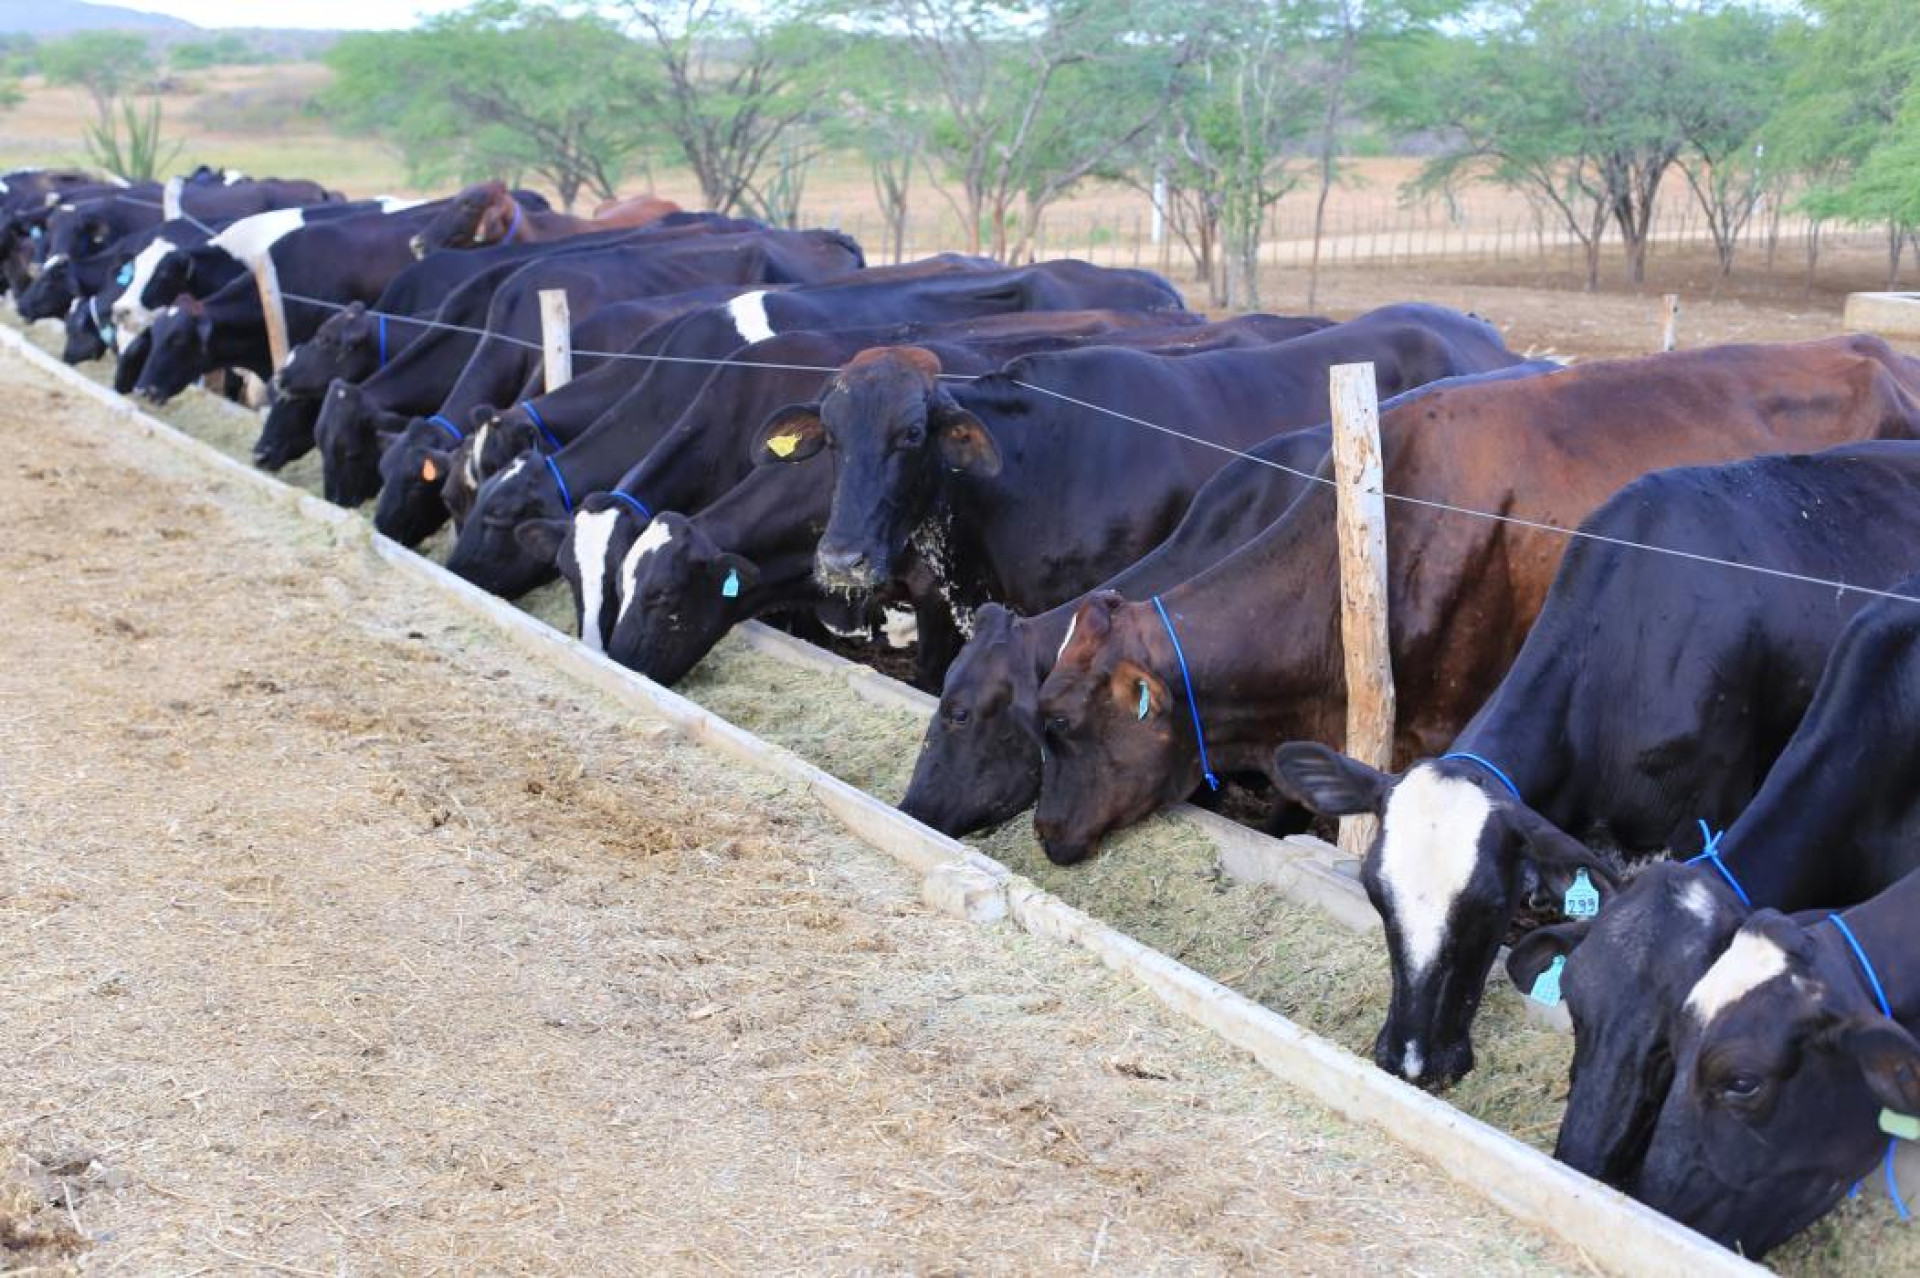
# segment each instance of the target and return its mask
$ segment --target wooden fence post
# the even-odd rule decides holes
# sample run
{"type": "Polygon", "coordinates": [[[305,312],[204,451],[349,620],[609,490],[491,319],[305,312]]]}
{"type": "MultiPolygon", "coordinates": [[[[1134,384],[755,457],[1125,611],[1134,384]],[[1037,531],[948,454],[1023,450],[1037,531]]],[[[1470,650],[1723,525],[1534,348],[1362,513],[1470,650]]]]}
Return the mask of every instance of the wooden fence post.
{"type": "MultiPolygon", "coordinates": [[[[1382,462],[1374,365],[1370,363],[1334,365],[1329,371],[1342,607],[1341,620],[1347,691],[1346,754],[1380,769],[1391,767],[1396,713],[1388,613],[1387,552],[1382,462]]],[[[1338,846],[1350,856],[1363,857],[1375,834],[1376,817],[1364,816],[1341,819],[1338,846]]]]}
{"type": "Polygon", "coordinates": [[[1677,349],[1678,343],[1679,295],[1670,293],[1665,295],[1663,301],[1663,333],[1661,350],[1666,353],[1677,349]]]}
{"type": "Polygon", "coordinates": [[[568,298],[564,289],[542,289],[539,294],[544,360],[544,391],[550,393],[568,384],[572,378],[572,357],[568,298]]]}
{"type": "Polygon", "coordinates": [[[263,252],[252,262],[251,269],[261,300],[273,372],[277,373],[286,363],[289,351],[289,344],[284,304],[277,278],[277,271],[270,252],[263,252]]]}

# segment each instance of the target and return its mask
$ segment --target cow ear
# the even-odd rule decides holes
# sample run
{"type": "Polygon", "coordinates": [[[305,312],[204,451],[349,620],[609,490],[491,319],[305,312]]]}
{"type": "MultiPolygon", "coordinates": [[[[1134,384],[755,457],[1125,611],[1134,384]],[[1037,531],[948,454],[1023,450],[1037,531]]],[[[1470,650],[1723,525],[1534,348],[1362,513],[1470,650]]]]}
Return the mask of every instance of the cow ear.
{"type": "Polygon", "coordinates": [[[499,410],[494,406],[486,404],[481,404],[473,406],[469,413],[469,433],[476,432],[498,418],[499,410]]]}
{"type": "Polygon", "coordinates": [[[442,481],[451,469],[451,458],[449,453],[443,450],[429,448],[425,450],[420,472],[421,479],[429,483],[442,481]]]}
{"type": "Polygon", "coordinates": [[[1523,803],[1514,803],[1501,807],[1501,814],[1525,845],[1525,856],[1542,870],[1563,875],[1579,869],[1587,869],[1605,890],[1604,896],[1618,890],[1618,880],[1613,866],[1581,842],[1523,803]]]}
{"type": "Polygon", "coordinates": [[[991,435],[977,416],[955,405],[942,405],[936,411],[935,422],[942,459],[950,469],[988,480],[998,475],[1002,467],[1001,453],[991,435]]]}
{"type": "Polygon", "coordinates": [[[774,412],[757,432],[752,450],[754,463],[797,462],[815,455],[825,443],[826,434],[818,403],[787,406],[774,412]]]}
{"type": "Polygon", "coordinates": [[[1839,1047],[1855,1059],[1871,1091],[1884,1107],[1904,1115],[1920,1115],[1920,1043],[1901,1025],[1882,1015],[1852,1017],[1840,1026],[1835,1037],[1839,1047]]]}
{"type": "Polygon", "coordinates": [[[203,311],[195,316],[195,330],[200,342],[204,346],[210,346],[214,327],[213,319],[211,315],[203,311]]]}
{"type": "Polygon", "coordinates": [[[1122,659],[1115,664],[1110,676],[1110,692],[1123,713],[1137,720],[1156,719],[1165,714],[1170,703],[1167,684],[1152,671],[1130,660],[1122,659]]]}
{"type": "Polygon", "coordinates": [[[1555,959],[1567,957],[1586,936],[1592,924],[1592,918],[1584,918],[1537,928],[1523,935],[1511,948],[1507,961],[1507,972],[1515,987],[1523,992],[1531,991],[1540,975],[1547,970],[1555,959]]]}
{"type": "Polygon", "coordinates": [[[1388,775],[1315,742],[1289,742],[1279,747],[1274,754],[1272,773],[1274,784],[1288,797],[1320,815],[1330,817],[1369,813],[1382,814],[1392,779],[1388,775]]]}
{"type": "Polygon", "coordinates": [[[568,520],[536,519],[522,522],[515,526],[514,535],[522,549],[544,561],[556,560],[562,543],[571,526],[568,520]]]}

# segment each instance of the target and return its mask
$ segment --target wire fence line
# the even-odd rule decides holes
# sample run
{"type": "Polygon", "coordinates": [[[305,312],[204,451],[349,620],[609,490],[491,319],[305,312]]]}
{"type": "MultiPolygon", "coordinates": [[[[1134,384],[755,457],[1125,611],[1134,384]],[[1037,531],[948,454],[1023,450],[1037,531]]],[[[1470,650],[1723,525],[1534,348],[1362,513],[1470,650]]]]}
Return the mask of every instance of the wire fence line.
{"type": "MultiPolygon", "coordinates": [[[[1608,535],[1522,517],[1475,509],[1415,495],[1382,490],[1387,501],[1558,536],[1730,569],[1834,591],[1919,605],[1920,596],[1608,535]]],[[[1332,488],[1338,481],[1325,475],[1304,471],[1235,447],[1021,379],[1009,377],[1010,385],[1128,424],[1147,429],[1312,483],[1332,488]]],[[[806,365],[735,359],[576,350],[575,356],[637,362],[699,365],[708,367],[805,372],[831,376],[842,371],[838,366],[806,365]]],[[[536,352],[544,352],[544,344],[495,330],[364,308],[368,316],[493,339],[536,352]]],[[[338,312],[346,311],[352,305],[306,295],[283,293],[282,299],[338,312]]],[[[979,381],[983,375],[940,373],[942,379],[961,383],[979,381]]]]}

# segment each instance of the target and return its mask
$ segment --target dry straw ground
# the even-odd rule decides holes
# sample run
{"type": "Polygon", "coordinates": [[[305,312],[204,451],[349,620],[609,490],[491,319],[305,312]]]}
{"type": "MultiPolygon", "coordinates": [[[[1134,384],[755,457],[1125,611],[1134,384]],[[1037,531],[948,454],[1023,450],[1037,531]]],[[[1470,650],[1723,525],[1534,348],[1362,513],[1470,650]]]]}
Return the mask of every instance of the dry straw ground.
{"type": "Polygon", "coordinates": [[[907,877],[773,784],[661,739],[477,632],[460,613],[406,593],[370,559],[166,455],[9,361],[0,364],[1,701],[7,733],[0,782],[0,1158],[0,1265],[110,1273],[1018,1271],[1531,1272],[1581,1267],[1373,1135],[1328,1117],[1070,951],[1005,929],[976,930],[924,912],[907,877]]]}

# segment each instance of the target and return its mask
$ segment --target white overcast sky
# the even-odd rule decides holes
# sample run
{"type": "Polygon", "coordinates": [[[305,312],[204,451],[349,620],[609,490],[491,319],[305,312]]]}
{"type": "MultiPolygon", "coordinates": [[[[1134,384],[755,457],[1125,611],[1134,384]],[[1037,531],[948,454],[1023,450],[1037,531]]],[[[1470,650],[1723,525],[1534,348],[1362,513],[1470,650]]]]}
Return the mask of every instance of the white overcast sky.
{"type": "Polygon", "coordinates": [[[421,17],[464,7],[464,0],[110,0],[125,7],[172,15],[205,27],[252,27],[344,29],[390,29],[410,27],[421,17]]]}

